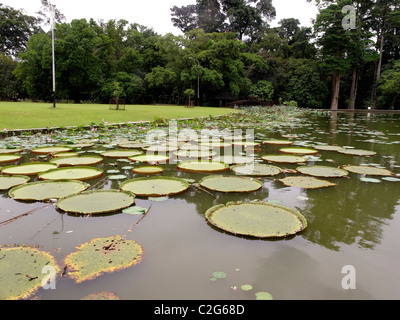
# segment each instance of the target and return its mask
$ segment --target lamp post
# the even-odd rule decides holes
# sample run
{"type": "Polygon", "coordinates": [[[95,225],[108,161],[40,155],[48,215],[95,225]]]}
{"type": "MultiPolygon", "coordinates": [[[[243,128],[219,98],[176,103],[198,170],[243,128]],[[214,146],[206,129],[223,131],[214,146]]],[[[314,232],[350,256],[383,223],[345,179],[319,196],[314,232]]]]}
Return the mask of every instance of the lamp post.
{"type": "Polygon", "coordinates": [[[55,9],[53,5],[49,3],[49,7],[51,16],[51,20],[52,40],[52,78],[53,84],[52,82],[53,88],[53,108],[56,108],[56,95],[55,91],[56,91],[55,72],[55,55],[54,36],[55,16],[55,9]]]}

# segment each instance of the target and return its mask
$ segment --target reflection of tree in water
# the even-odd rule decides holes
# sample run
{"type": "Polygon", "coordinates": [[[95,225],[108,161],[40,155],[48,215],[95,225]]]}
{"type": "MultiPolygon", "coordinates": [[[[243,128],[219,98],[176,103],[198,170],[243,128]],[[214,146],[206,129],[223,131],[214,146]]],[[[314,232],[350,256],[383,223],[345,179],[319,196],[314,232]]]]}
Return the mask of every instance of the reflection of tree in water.
{"type": "Polygon", "coordinates": [[[364,248],[372,249],[382,240],[382,228],[388,220],[392,219],[399,196],[392,184],[385,182],[379,184],[367,183],[359,180],[357,176],[351,176],[351,180],[343,180],[338,182],[338,186],[331,188],[312,190],[307,191],[308,203],[303,213],[309,222],[309,226],[305,231],[303,236],[312,242],[317,243],[331,250],[339,250],[341,242],[348,245],[356,244],[364,248]]]}

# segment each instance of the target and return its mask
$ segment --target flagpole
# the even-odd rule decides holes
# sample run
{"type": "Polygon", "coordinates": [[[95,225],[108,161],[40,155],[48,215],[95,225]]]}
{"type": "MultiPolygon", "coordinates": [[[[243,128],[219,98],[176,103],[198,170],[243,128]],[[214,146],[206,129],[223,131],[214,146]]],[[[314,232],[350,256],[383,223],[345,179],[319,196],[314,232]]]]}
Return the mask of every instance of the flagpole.
{"type": "Polygon", "coordinates": [[[52,66],[53,86],[53,108],[56,108],[56,92],[55,71],[55,55],[54,36],[54,31],[55,19],[54,14],[55,16],[53,4],[52,6],[50,3],[51,18],[52,38],[52,66]]]}

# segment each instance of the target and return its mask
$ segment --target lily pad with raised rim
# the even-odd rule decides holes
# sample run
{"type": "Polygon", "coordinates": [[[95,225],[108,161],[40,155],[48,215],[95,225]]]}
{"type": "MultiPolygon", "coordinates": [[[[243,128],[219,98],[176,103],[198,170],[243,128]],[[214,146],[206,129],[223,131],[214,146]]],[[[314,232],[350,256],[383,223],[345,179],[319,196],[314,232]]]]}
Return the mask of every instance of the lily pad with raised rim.
{"type": "Polygon", "coordinates": [[[87,166],[99,164],[103,162],[103,158],[99,156],[74,156],[72,157],[61,157],[50,160],[50,163],[54,163],[60,166],[60,167],[69,166],[87,166]]]}
{"type": "Polygon", "coordinates": [[[45,147],[35,148],[31,150],[32,153],[39,154],[43,155],[53,153],[68,152],[72,150],[70,147],[60,146],[53,146],[49,147],[45,147]]]}
{"type": "Polygon", "coordinates": [[[81,180],[83,181],[97,178],[103,175],[103,170],[99,169],[95,167],[85,166],[78,166],[74,167],[67,167],[54,169],[38,174],[39,179],[44,180],[81,180]]]}
{"type": "Polygon", "coordinates": [[[11,154],[0,154],[0,164],[2,164],[14,162],[19,161],[22,157],[21,155],[11,154]]]}
{"type": "Polygon", "coordinates": [[[28,176],[22,176],[16,175],[12,176],[2,175],[0,177],[0,191],[3,191],[8,190],[14,187],[22,185],[30,181],[30,177],[28,176]]]}
{"type": "Polygon", "coordinates": [[[149,178],[136,178],[125,181],[120,185],[121,190],[128,191],[133,193],[138,196],[143,197],[160,197],[181,194],[189,188],[189,183],[185,180],[177,178],[171,177],[151,177],[149,178]]]}
{"type": "Polygon", "coordinates": [[[36,163],[28,163],[17,165],[3,167],[1,172],[2,174],[11,175],[20,175],[35,176],[41,173],[58,168],[58,165],[56,164],[44,162],[40,162],[36,163]]]}
{"type": "Polygon", "coordinates": [[[284,171],[280,168],[275,166],[265,164],[257,163],[251,163],[253,164],[249,164],[232,166],[231,169],[234,173],[238,175],[257,176],[274,176],[279,174],[283,172],[284,171]]]}
{"type": "Polygon", "coordinates": [[[201,186],[213,191],[224,192],[228,193],[237,192],[249,192],[256,191],[262,188],[262,182],[256,179],[246,177],[230,176],[222,176],[214,175],[212,176],[208,176],[202,179],[199,183],[201,186]]]}
{"type": "Polygon", "coordinates": [[[263,144],[272,145],[293,145],[294,141],[287,140],[273,139],[271,140],[265,140],[262,142],[263,144]]]}
{"type": "Polygon", "coordinates": [[[21,148],[10,149],[4,148],[0,148],[0,154],[14,154],[23,152],[23,149],[21,148]]]}
{"type": "Polygon", "coordinates": [[[118,236],[112,236],[114,237],[102,238],[97,238],[83,244],[76,248],[77,250],[66,257],[64,261],[68,271],[68,275],[75,280],[76,283],[81,283],[84,281],[91,280],[105,273],[109,273],[128,268],[137,264],[143,259],[143,249],[141,245],[135,241],[118,236]]]}
{"type": "Polygon", "coordinates": [[[146,163],[145,162],[149,163],[156,162],[161,163],[165,163],[169,161],[170,157],[167,155],[159,155],[155,154],[153,155],[144,154],[140,155],[127,158],[131,161],[136,162],[146,163]]]}
{"type": "Polygon", "coordinates": [[[47,266],[55,272],[55,276],[59,273],[60,269],[52,255],[34,248],[23,246],[25,247],[12,247],[8,248],[4,247],[0,247],[0,284],[0,300],[11,300],[26,299],[33,295],[42,285],[42,281],[48,277],[48,273],[43,271],[43,267],[47,266]]]}
{"type": "Polygon", "coordinates": [[[373,151],[360,149],[349,149],[343,148],[337,151],[339,152],[339,153],[348,155],[361,156],[373,156],[377,155],[377,153],[373,151]]]}
{"type": "Polygon", "coordinates": [[[109,158],[127,158],[132,157],[143,154],[143,152],[138,150],[134,150],[130,149],[131,150],[112,150],[106,151],[101,153],[102,156],[109,158]]]}
{"type": "Polygon", "coordinates": [[[70,213],[91,215],[118,212],[118,211],[132,206],[135,202],[135,195],[129,192],[110,189],[111,190],[101,190],[84,192],[79,194],[70,195],[59,200],[56,205],[60,210],[70,213]]]}
{"type": "Polygon", "coordinates": [[[183,171],[192,172],[204,172],[208,173],[215,172],[221,172],[229,170],[229,165],[226,164],[221,162],[209,161],[202,160],[198,161],[186,161],[182,162],[177,165],[177,168],[183,171]]]}
{"type": "Polygon", "coordinates": [[[283,153],[293,154],[300,155],[310,155],[317,154],[318,152],[318,150],[313,149],[309,148],[293,147],[289,147],[287,148],[281,148],[279,151],[283,153]]]}
{"type": "Polygon", "coordinates": [[[173,152],[173,155],[179,158],[201,159],[207,158],[211,158],[217,155],[217,152],[215,152],[211,150],[201,150],[203,149],[197,150],[184,150],[180,149],[179,151],[173,152]]]}
{"type": "Polygon", "coordinates": [[[302,167],[299,167],[295,169],[302,174],[318,177],[332,178],[337,177],[344,177],[348,176],[348,171],[339,168],[326,166],[306,166],[302,167]]]}
{"type": "Polygon", "coordinates": [[[218,205],[211,208],[205,213],[205,217],[209,223],[218,228],[232,234],[260,238],[280,238],[299,233],[307,227],[307,220],[296,210],[279,205],[258,201],[246,203],[242,202],[223,204],[218,205]]]}
{"type": "Polygon", "coordinates": [[[286,186],[290,186],[297,187],[305,189],[315,189],[319,188],[336,186],[337,184],[324,180],[318,179],[313,177],[305,176],[290,176],[292,177],[288,177],[281,179],[276,180],[279,181],[286,185],[286,186]]]}
{"type": "Polygon", "coordinates": [[[389,170],[383,168],[379,168],[371,166],[366,166],[350,165],[346,165],[341,167],[343,169],[353,173],[368,175],[388,176],[392,176],[395,174],[389,170]]]}
{"type": "Polygon", "coordinates": [[[264,161],[272,162],[273,163],[292,164],[304,163],[307,162],[307,159],[301,156],[293,155],[265,155],[261,157],[264,161]]]}
{"type": "Polygon", "coordinates": [[[155,174],[159,174],[163,172],[164,170],[162,167],[158,166],[143,166],[141,167],[133,168],[132,171],[137,174],[142,174],[146,175],[155,174]]]}
{"type": "Polygon", "coordinates": [[[313,148],[320,151],[338,151],[343,150],[343,147],[335,145],[314,145],[313,148]]]}
{"type": "Polygon", "coordinates": [[[74,194],[81,192],[87,189],[89,185],[83,182],[74,180],[65,180],[61,181],[42,181],[29,183],[19,186],[12,188],[9,192],[9,196],[15,200],[28,201],[43,201],[51,199],[58,199],[74,194]]]}

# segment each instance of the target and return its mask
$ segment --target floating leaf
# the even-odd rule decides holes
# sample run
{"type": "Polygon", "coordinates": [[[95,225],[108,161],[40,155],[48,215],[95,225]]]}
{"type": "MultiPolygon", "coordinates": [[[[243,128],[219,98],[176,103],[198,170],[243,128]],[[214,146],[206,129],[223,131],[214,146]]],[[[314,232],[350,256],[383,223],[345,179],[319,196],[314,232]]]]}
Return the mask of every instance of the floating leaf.
{"type": "Polygon", "coordinates": [[[222,162],[228,164],[246,164],[255,162],[253,157],[236,155],[235,156],[227,155],[221,155],[223,156],[218,156],[214,158],[213,157],[213,161],[218,162],[222,162]]]}
{"type": "Polygon", "coordinates": [[[58,199],[77,193],[81,192],[87,189],[90,185],[80,181],[65,180],[61,181],[44,181],[28,183],[14,188],[9,191],[9,196],[15,200],[32,201],[43,201],[51,199],[58,199]]]}
{"type": "Polygon", "coordinates": [[[110,189],[112,190],[106,190],[90,191],[77,194],[66,197],[59,200],[56,205],[60,210],[71,213],[82,214],[97,214],[117,212],[118,211],[129,207],[135,203],[135,196],[129,192],[120,191],[110,189]]]}
{"type": "Polygon", "coordinates": [[[262,142],[263,144],[274,145],[293,145],[294,141],[286,140],[282,140],[276,139],[278,140],[265,140],[262,142]]]}
{"type": "Polygon", "coordinates": [[[273,300],[273,296],[270,293],[261,291],[256,293],[255,292],[256,300],[273,300]]]}
{"type": "Polygon", "coordinates": [[[145,214],[148,210],[148,209],[137,206],[134,206],[127,208],[122,211],[124,213],[134,215],[141,215],[145,214]]]}
{"type": "Polygon", "coordinates": [[[307,159],[303,157],[294,155],[264,155],[266,156],[262,156],[261,158],[266,161],[276,163],[287,163],[285,164],[294,163],[303,163],[307,162],[307,159]]]}
{"type": "Polygon", "coordinates": [[[127,176],[122,174],[120,175],[111,175],[107,177],[111,180],[122,180],[127,178],[127,176]]]}
{"type": "Polygon", "coordinates": [[[94,239],[87,243],[80,245],[75,252],[69,255],[65,259],[65,264],[67,265],[68,275],[74,279],[78,283],[88,280],[94,279],[104,273],[109,273],[127,268],[137,264],[143,259],[143,250],[140,244],[132,240],[125,239],[119,236],[113,236],[115,237],[101,238],[94,239]]]}
{"type": "Polygon", "coordinates": [[[317,150],[324,151],[339,151],[344,149],[343,147],[334,145],[314,145],[313,148],[317,150]]]}
{"type": "Polygon", "coordinates": [[[8,163],[13,162],[19,161],[22,157],[21,155],[9,154],[0,154],[0,164],[8,163]]]}
{"type": "Polygon", "coordinates": [[[343,148],[337,151],[339,152],[339,153],[348,155],[361,156],[375,156],[377,153],[373,151],[358,149],[349,149],[343,148]]]}
{"type": "Polygon", "coordinates": [[[205,172],[209,173],[214,172],[221,172],[229,170],[229,165],[226,164],[222,162],[208,161],[201,160],[203,161],[186,161],[182,162],[177,165],[177,168],[183,171],[194,172],[205,172]]]}
{"type": "Polygon", "coordinates": [[[394,173],[386,169],[369,166],[348,165],[347,165],[340,167],[343,169],[353,173],[368,175],[373,175],[388,176],[392,176],[395,174],[394,173]]]}
{"type": "Polygon", "coordinates": [[[74,156],[72,157],[61,157],[50,160],[50,163],[54,163],[60,166],[60,167],[65,166],[86,166],[95,165],[103,162],[103,158],[98,156],[74,156]]]}
{"type": "Polygon", "coordinates": [[[58,166],[59,165],[45,162],[40,162],[38,163],[27,163],[19,165],[13,166],[8,166],[3,168],[1,172],[3,173],[1,174],[12,175],[21,175],[34,176],[46,171],[53,169],[58,168],[58,166]]]}
{"type": "Polygon", "coordinates": [[[11,149],[6,149],[0,148],[0,154],[11,154],[20,153],[24,150],[19,148],[11,149]]]}
{"type": "Polygon", "coordinates": [[[253,163],[254,164],[249,164],[232,166],[231,169],[235,174],[240,175],[261,176],[274,176],[279,174],[282,173],[282,169],[278,167],[270,165],[253,163]]]}
{"type": "Polygon", "coordinates": [[[49,170],[38,175],[39,179],[44,180],[63,180],[67,179],[72,180],[88,180],[97,178],[103,175],[103,170],[94,167],[86,166],[78,166],[76,167],[67,167],[49,170]]]}
{"type": "Polygon", "coordinates": [[[65,158],[71,157],[75,157],[79,156],[79,153],[77,152],[59,152],[61,153],[57,153],[53,155],[54,158],[58,158],[67,157],[65,158]]]}
{"type": "Polygon", "coordinates": [[[31,150],[32,153],[46,155],[52,153],[68,152],[71,151],[71,148],[62,146],[55,146],[53,147],[44,147],[36,148],[31,150]]]}
{"type": "Polygon", "coordinates": [[[196,159],[203,158],[211,158],[217,155],[217,153],[213,151],[209,150],[180,150],[172,153],[177,157],[180,158],[198,158],[196,159]]]}
{"type": "Polygon", "coordinates": [[[303,230],[307,227],[307,220],[298,212],[290,208],[271,203],[261,202],[242,203],[244,202],[232,203],[225,205],[218,205],[207,210],[205,216],[208,222],[216,227],[233,234],[238,235],[242,235],[260,238],[281,237],[285,237],[289,235],[293,235],[303,230]]]}
{"type": "Polygon", "coordinates": [[[318,152],[318,150],[307,148],[300,148],[293,147],[289,148],[281,148],[279,151],[283,153],[295,154],[300,155],[308,155],[317,154],[318,152]]]}
{"type": "Polygon", "coordinates": [[[348,172],[346,170],[334,167],[324,166],[303,166],[305,167],[300,167],[296,168],[297,171],[303,174],[309,175],[317,177],[323,177],[327,178],[332,177],[343,177],[348,176],[348,172]]]}
{"type": "Polygon", "coordinates": [[[189,188],[189,183],[182,179],[170,177],[151,177],[149,178],[136,178],[123,182],[120,186],[121,190],[123,190],[131,192],[138,196],[147,197],[158,197],[174,195],[179,194],[185,191],[189,188]]]}
{"type": "Polygon", "coordinates": [[[392,177],[382,177],[382,180],[393,182],[400,182],[400,178],[392,177]]]}
{"type": "Polygon", "coordinates": [[[372,183],[379,183],[382,182],[378,179],[365,177],[361,177],[360,180],[360,181],[372,183]]]}
{"type": "Polygon", "coordinates": [[[0,257],[1,261],[0,266],[0,300],[9,300],[26,299],[36,292],[42,285],[42,282],[49,274],[42,271],[44,266],[54,267],[55,276],[60,270],[54,259],[49,253],[40,251],[30,247],[20,247],[4,248],[0,247],[0,257]]]}
{"type": "Polygon", "coordinates": [[[315,189],[319,188],[326,187],[336,186],[336,184],[331,182],[319,179],[313,177],[291,176],[292,177],[287,177],[283,179],[279,179],[276,181],[279,181],[283,183],[288,186],[301,187],[299,188],[310,189],[315,189]]]}
{"type": "Polygon", "coordinates": [[[227,277],[227,273],[222,271],[216,271],[212,273],[212,277],[216,279],[225,279],[227,277]]]}
{"type": "Polygon", "coordinates": [[[150,163],[153,162],[164,163],[168,161],[169,161],[170,157],[167,155],[153,155],[143,154],[145,155],[141,155],[130,157],[128,159],[135,162],[146,162],[150,163]]]}
{"type": "Polygon", "coordinates": [[[132,171],[137,174],[147,174],[145,175],[152,174],[158,174],[163,172],[165,170],[161,167],[157,166],[143,166],[141,167],[133,168],[132,171]]]}
{"type": "Polygon", "coordinates": [[[249,284],[243,284],[245,285],[241,285],[241,289],[244,291],[249,291],[253,289],[253,286],[249,284]]]}
{"type": "Polygon", "coordinates": [[[250,192],[258,190],[262,187],[262,183],[258,180],[246,177],[226,176],[209,176],[202,179],[199,183],[201,186],[206,188],[210,190],[222,192],[250,192]]]}
{"type": "Polygon", "coordinates": [[[127,158],[132,157],[143,154],[143,152],[142,151],[134,150],[109,150],[111,151],[106,151],[101,153],[102,156],[110,158],[127,158]]]}
{"type": "Polygon", "coordinates": [[[3,191],[8,190],[12,188],[26,183],[30,181],[30,177],[28,176],[21,176],[17,175],[11,176],[1,175],[0,178],[0,191],[3,191]]]}

